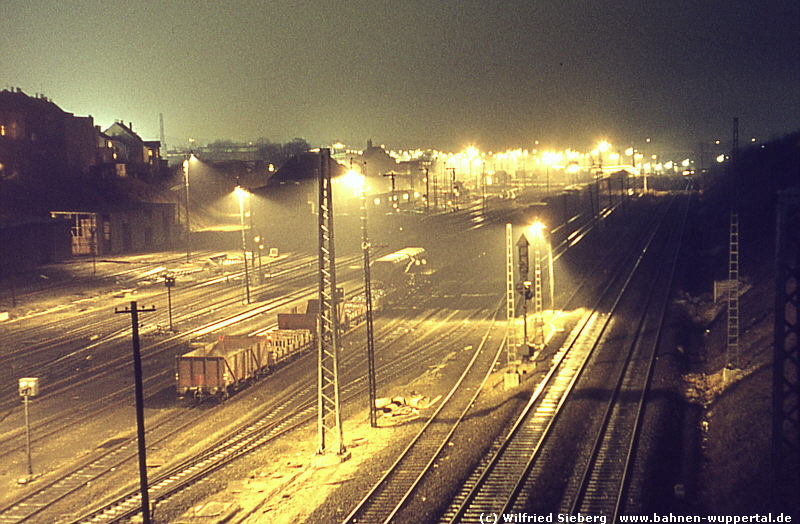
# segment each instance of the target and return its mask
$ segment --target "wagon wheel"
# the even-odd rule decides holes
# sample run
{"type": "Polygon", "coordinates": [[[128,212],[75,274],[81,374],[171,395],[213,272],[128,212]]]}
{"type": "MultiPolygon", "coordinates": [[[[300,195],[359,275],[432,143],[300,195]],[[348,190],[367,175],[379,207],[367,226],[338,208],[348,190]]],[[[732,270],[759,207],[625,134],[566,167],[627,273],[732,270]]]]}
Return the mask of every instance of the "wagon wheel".
{"type": "Polygon", "coordinates": [[[227,388],[222,388],[221,390],[217,392],[217,398],[218,398],[220,402],[225,402],[230,396],[230,395],[227,388]]]}

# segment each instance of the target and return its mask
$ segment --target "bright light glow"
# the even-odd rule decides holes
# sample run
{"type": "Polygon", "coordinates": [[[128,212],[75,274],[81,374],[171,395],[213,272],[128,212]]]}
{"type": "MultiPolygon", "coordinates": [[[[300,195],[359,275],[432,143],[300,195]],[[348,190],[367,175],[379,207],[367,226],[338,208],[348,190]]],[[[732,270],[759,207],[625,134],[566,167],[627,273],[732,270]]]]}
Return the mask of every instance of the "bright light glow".
{"type": "Polygon", "coordinates": [[[532,224],[529,228],[530,233],[535,237],[543,237],[544,232],[546,228],[545,224],[538,220],[532,224]]]}
{"type": "Polygon", "coordinates": [[[630,147],[625,150],[625,155],[627,156],[631,156],[634,154],[634,150],[633,147],[630,147]]]}
{"type": "Polygon", "coordinates": [[[246,190],[240,186],[236,186],[234,190],[234,192],[239,200],[239,201],[241,205],[248,194],[249,194],[247,190],[246,190]]]}
{"type": "Polygon", "coordinates": [[[545,165],[551,166],[559,162],[559,156],[556,152],[552,151],[546,151],[542,153],[542,158],[545,165]]]}
{"type": "Polygon", "coordinates": [[[576,163],[571,163],[567,168],[567,172],[570,174],[575,174],[579,172],[580,170],[580,166],[576,163]]]}
{"type": "Polygon", "coordinates": [[[365,182],[365,177],[358,171],[354,169],[350,169],[341,177],[340,181],[348,187],[353,190],[356,195],[364,190],[365,182]]]}
{"type": "Polygon", "coordinates": [[[185,159],[184,160],[182,166],[184,170],[185,174],[188,170],[189,166],[192,161],[197,161],[197,157],[192,152],[189,157],[185,159]]]}
{"type": "Polygon", "coordinates": [[[725,160],[725,155],[723,154],[721,154],[716,157],[716,161],[719,163],[723,163],[725,160]]]}

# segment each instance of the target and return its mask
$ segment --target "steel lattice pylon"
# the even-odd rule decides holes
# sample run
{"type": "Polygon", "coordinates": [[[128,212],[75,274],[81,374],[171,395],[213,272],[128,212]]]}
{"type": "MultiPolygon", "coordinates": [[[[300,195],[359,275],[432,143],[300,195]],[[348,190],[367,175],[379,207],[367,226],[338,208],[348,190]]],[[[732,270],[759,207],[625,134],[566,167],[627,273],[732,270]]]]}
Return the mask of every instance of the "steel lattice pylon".
{"type": "Polygon", "coordinates": [[[729,260],[729,270],[727,294],[727,367],[736,369],[741,368],[739,346],[739,335],[740,331],[739,318],[739,224],[738,213],[732,211],[730,217],[729,260]]]}
{"type": "Polygon", "coordinates": [[[319,235],[319,299],[318,330],[318,453],[325,453],[328,449],[328,436],[333,437],[338,443],[337,453],[341,454],[345,452],[342,429],[338,374],[338,296],[336,284],[333,226],[333,202],[331,180],[331,161],[329,148],[320,150],[319,181],[318,231],[319,235]]]}
{"type": "Polygon", "coordinates": [[[772,463],[773,480],[772,493],[776,497],[775,507],[795,513],[800,512],[800,499],[796,496],[800,490],[800,322],[797,317],[800,304],[800,190],[779,192],[777,215],[776,266],[775,348],[773,367],[773,428],[772,463]]]}
{"type": "Polygon", "coordinates": [[[506,338],[507,362],[510,364],[517,360],[518,330],[516,325],[515,306],[515,291],[514,286],[513,247],[512,226],[510,223],[506,225],[506,235],[505,239],[506,251],[506,306],[507,315],[506,338]]]}
{"type": "Polygon", "coordinates": [[[544,335],[543,308],[542,287],[542,278],[541,255],[540,244],[542,239],[538,238],[533,242],[534,248],[534,293],[533,297],[534,301],[534,307],[533,345],[538,349],[544,347],[545,340],[544,335]]]}

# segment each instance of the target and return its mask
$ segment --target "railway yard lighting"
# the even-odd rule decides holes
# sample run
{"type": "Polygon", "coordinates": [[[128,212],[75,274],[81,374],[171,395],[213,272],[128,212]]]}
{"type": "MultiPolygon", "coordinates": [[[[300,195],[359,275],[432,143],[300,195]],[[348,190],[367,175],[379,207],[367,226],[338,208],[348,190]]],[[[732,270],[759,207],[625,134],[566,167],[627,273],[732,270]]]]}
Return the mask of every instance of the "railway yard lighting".
{"type": "Polygon", "coordinates": [[[534,244],[539,243],[539,245],[546,242],[548,254],[548,267],[549,289],[550,310],[555,310],[554,297],[554,284],[553,263],[552,242],[549,236],[549,232],[547,226],[543,223],[537,220],[531,225],[530,230],[534,239],[534,244]]]}
{"type": "Polygon", "coordinates": [[[368,372],[369,418],[371,427],[377,427],[376,396],[376,384],[374,350],[373,317],[373,310],[371,294],[370,253],[370,243],[368,238],[367,219],[367,195],[366,176],[353,169],[351,164],[350,170],[346,173],[345,178],[347,185],[351,187],[359,197],[360,205],[363,261],[364,269],[364,278],[366,337],[368,372]]]}
{"type": "Polygon", "coordinates": [[[248,196],[249,192],[239,185],[237,185],[234,190],[238,199],[240,214],[240,224],[242,244],[242,251],[244,263],[244,279],[245,287],[246,303],[250,305],[250,291],[249,274],[247,258],[247,251],[245,226],[245,222],[244,199],[248,196]]]}
{"type": "Polygon", "coordinates": [[[186,223],[186,261],[188,262],[190,258],[190,230],[191,232],[189,216],[189,167],[192,161],[197,159],[191,151],[190,155],[184,160],[182,165],[183,169],[184,185],[184,199],[186,223]]]}
{"type": "Polygon", "coordinates": [[[253,240],[257,250],[258,272],[258,283],[263,285],[263,279],[264,277],[262,265],[262,253],[265,247],[262,241],[261,235],[256,235],[253,240]]]}
{"type": "Polygon", "coordinates": [[[18,389],[19,395],[23,398],[24,408],[24,414],[26,438],[26,447],[27,477],[26,481],[32,477],[33,473],[32,469],[31,450],[29,407],[30,397],[37,396],[39,391],[38,377],[27,377],[25,378],[20,378],[18,382],[18,389]]]}

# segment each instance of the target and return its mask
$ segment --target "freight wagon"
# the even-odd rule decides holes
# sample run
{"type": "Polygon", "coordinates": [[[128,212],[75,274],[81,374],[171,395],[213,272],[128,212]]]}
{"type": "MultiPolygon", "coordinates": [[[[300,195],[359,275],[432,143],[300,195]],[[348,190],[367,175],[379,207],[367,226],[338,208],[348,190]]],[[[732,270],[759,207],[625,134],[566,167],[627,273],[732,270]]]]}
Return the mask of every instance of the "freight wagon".
{"type": "Polygon", "coordinates": [[[237,336],[223,335],[216,341],[176,357],[176,388],[179,396],[191,395],[198,400],[208,396],[215,396],[222,400],[226,399],[232,392],[259,377],[268,374],[281,364],[295,357],[310,347],[313,341],[311,331],[302,329],[276,329],[257,336],[237,336]]]}
{"type": "Polygon", "coordinates": [[[388,292],[411,288],[423,282],[430,274],[430,270],[427,265],[427,255],[425,249],[420,247],[410,247],[382,256],[373,262],[371,268],[371,276],[374,287],[388,292]]]}

